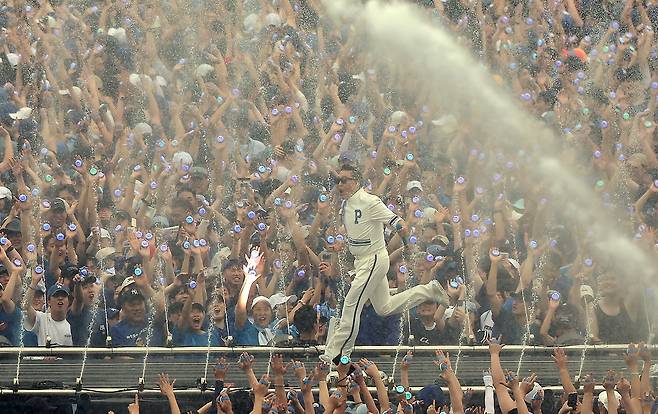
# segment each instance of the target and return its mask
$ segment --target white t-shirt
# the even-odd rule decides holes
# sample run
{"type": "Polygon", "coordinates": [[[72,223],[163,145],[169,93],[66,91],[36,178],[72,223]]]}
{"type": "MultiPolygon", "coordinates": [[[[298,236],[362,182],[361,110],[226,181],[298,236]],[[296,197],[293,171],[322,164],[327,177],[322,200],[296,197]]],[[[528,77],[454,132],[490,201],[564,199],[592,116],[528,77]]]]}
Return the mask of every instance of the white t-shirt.
{"type": "Polygon", "coordinates": [[[371,255],[385,248],[384,233],[384,225],[387,224],[394,226],[400,218],[394,213],[382,202],[380,198],[367,192],[363,189],[359,189],[357,192],[344,202],[341,211],[343,222],[347,231],[347,242],[350,252],[356,257],[371,255]]]}
{"type": "Polygon", "coordinates": [[[37,335],[38,341],[38,346],[46,346],[46,337],[50,335],[51,341],[51,345],[68,346],[73,346],[72,339],[71,330],[69,322],[65,319],[61,321],[54,321],[51,316],[51,314],[37,311],[34,326],[30,327],[29,325],[29,321],[26,320],[25,325],[26,330],[33,332],[37,335]]]}

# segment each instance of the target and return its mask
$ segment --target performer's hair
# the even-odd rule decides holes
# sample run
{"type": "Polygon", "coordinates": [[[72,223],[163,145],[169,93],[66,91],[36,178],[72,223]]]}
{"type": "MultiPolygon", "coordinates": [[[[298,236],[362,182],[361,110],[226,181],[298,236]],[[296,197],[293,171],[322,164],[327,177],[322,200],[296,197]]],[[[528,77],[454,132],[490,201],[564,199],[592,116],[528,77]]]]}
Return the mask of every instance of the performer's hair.
{"type": "Polygon", "coordinates": [[[352,173],[352,178],[354,178],[357,182],[361,183],[363,181],[363,177],[361,172],[357,166],[350,164],[342,164],[338,170],[339,172],[342,171],[351,171],[352,173]]]}

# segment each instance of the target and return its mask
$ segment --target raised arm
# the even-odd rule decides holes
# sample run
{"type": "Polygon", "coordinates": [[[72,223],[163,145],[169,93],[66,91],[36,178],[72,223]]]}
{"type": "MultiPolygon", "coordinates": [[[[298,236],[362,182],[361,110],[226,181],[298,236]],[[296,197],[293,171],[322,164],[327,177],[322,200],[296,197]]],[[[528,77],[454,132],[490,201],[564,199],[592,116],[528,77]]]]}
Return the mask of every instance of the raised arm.
{"type": "Polygon", "coordinates": [[[236,326],[241,329],[244,326],[247,319],[247,303],[252,285],[261,276],[255,271],[262,257],[262,253],[261,255],[257,249],[251,252],[249,257],[247,257],[247,263],[243,268],[245,277],[243,285],[239,293],[239,296],[235,311],[235,318],[236,326]]]}
{"type": "Polygon", "coordinates": [[[566,354],[562,348],[555,348],[553,358],[558,368],[561,382],[563,386],[564,392],[568,394],[578,392],[572,382],[568,369],[568,360],[566,354]]]}
{"type": "Polygon", "coordinates": [[[447,382],[449,391],[451,406],[451,410],[453,414],[464,414],[463,399],[463,393],[458,378],[452,369],[448,353],[444,354],[442,350],[436,350],[436,358],[433,363],[440,368],[441,372],[440,377],[447,382]]]}
{"type": "Polygon", "coordinates": [[[509,394],[507,389],[504,384],[505,382],[505,376],[500,359],[500,353],[503,347],[504,346],[495,340],[489,340],[489,349],[491,361],[491,373],[493,380],[493,385],[502,413],[507,413],[517,407],[516,404],[509,394]]]}

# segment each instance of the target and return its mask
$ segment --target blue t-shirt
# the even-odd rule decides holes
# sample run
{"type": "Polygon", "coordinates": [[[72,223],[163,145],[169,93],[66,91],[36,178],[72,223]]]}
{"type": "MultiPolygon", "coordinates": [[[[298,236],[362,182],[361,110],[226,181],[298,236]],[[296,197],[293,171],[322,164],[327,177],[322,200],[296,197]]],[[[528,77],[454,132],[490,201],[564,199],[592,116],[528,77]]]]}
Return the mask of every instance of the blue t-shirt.
{"type": "Polygon", "coordinates": [[[355,344],[358,345],[368,345],[372,346],[379,345],[398,345],[400,336],[400,325],[401,321],[400,314],[391,315],[386,317],[383,317],[377,314],[372,305],[366,305],[363,309],[360,320],[360,327],[355,344]]]}
{"type": "Polygon", "coordinates": [[[19,307],[16,305],[14,311],[11,313],[6,313],[2,307],[0,307],[0,336],[5,336],[13,346],[18,346],[22,317],[22,313],[19,307]]]}
{"type": "Polygon", "coordinates": [[[192,331],[188,328],[183,329],[179,329],[177,326],[173,326],[171,331],[172,331],[173,342],[175,346],[197,347],[208,346],[208,334],[205,330],[198,333],[192,331]]]}
{"type": "Polygon", "coordinates": [[[236,328],[236,336],[235,340],[237,345],[254,346],[259,346],[259,331],[254,325],[251,321],[247,320],[241,330],[237,325],[236,328]]]}
{"type": "Polygon", "coordinates": [[[73,344],[75,346],[85,346],[86,344],[89,332],[88,330],[92,317],[92,313],[87,307],[83,307],[80,313],[76,315],[69,309],[67,316],[67,320],[71,327],[71,332],[73,344]]]}
{"type": "MultiPolygon", "coordinates": [[[[146,346],[149,327],[146,321],[136,325],[132,325],[126,320],[122,320],[110,330],[114,347],[115,346],[146,346]]],[[[163,335],[161,328],[154,323],[153,326],[153,330],[149,345],[152,346],[160,346],[164,345],[163,335]]]]}

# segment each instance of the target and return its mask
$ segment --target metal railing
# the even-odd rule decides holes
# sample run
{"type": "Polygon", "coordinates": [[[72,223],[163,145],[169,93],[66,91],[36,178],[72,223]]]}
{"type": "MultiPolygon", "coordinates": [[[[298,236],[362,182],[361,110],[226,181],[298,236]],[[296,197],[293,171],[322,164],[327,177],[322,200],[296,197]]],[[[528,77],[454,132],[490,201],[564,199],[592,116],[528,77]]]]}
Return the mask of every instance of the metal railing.
{"type": "MultiPolygon", "coordinates": [[[[271,352],[284,354],[315,353],[322,353],[325,346],[314,346],[310,347],[172,347],[117,347],[113,348],[97,347],[84,348],[80,347],[26,347],[22,348],[16,347],[0,347],[0,356],[16,355],[20,352],[24,355],[80,355],[86,352],[93,355],[144,355],[148,351],[149,355],[206,354],[208,351],[213,354],[221,353],[236,354],[244,352],[255,354],[267,354],[271,352]]],[[[433,353],[438,349],[451,352],[487,353],[489,348],[485,346],[456,346],[452,345],[440,346],[409,346],[403,345],[400,349],[405,351],[412,350],[416,353],[421,354],[433,353]]],[[[608,345],[579,345],[562,347],[569,352],[577,352],[585,349],[589,352],[606,351],[617,352],[627,350],[627,344],[610,344],[608,345]]],[[[385,354],[394,353],[399,349],[395,346],[358,346],[354,348],[353,354],[366,353],[370,354],[375,353],[385,354]]],[[[523,351],[528,352],[552,352],[554,347],[536,346],[509,345],[504,347],[504,353],[511,353],[523,351]]],[[[658,344],[648,345],[649,350],[658,350],[658,344]]]]}

